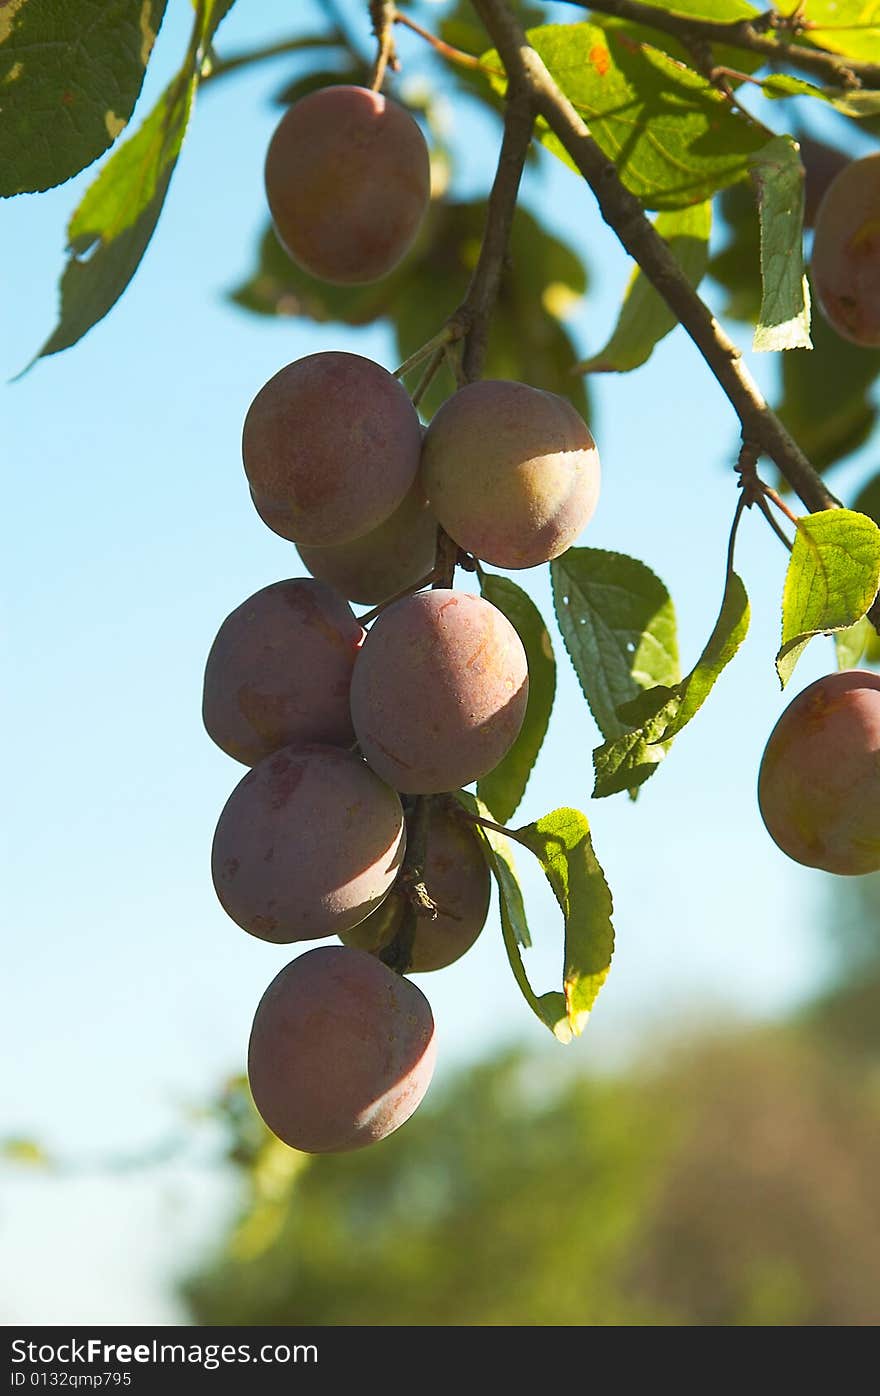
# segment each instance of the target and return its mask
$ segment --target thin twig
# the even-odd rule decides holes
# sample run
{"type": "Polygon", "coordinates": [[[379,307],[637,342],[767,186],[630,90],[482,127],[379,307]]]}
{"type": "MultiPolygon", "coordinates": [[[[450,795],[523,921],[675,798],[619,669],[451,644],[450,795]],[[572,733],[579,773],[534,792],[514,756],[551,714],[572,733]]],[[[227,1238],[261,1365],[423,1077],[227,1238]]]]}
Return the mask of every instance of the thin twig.
{"type": "Polygon", "coordinates": [[[462,332],[462,328],[451,320],[437,334],[433,336],[411,355],[393,372],[393,376],[399,378],[405,377],[409,372],[418,367],[428,358],[432,355],[435,349],[444,347],[460,336],[462,332]]]}
{"type": "Polygon", "coordinates": [[[491,75],[504,76],[500,72],[483,64],[479,58],[449,44],[399,11],[395,11],[394,22],[404,26],[425,40],[442,56],[457,65],[480,70],[491,75]]]}
{"type": "Polygon", "coordinates": [[[763,490],[766,497],[773,502],[786,517],[797,526],[798,522],[798,518],[780,496],[776,490],[765,484],[763,490]]]}
{"type": "Polygon", "coordinates": [[[370,12],[373,30],[377,43],[377,53],[371,74],[369,85],[372,91],[381,92],[387,68],[391,67],[392,71],[396,71],[399,66],[395,51],[393,25],[396,13],[394,5],[388,0],[370,0],[370,12]]]}
{"type": "Polygon", "coordinates": [[[436,565],[432,570],[418,581],[403,589],[376,606],[368,612],[358,618],[358,622],[363,628],[377,619],[385,610],[396,602],[405,598],[433,584],[438,578],[439,569],[436,565]]]}
{"type": "Polygon", "coordinates": [[[453,586],[455,569],[457,564],[459,548],[442,527],[438,527],[437,550],[437,575],[432,585],[434,589],[448,589],[453,586]]]}
{"type": "Polygon", "coordinates": [[[413,947],[419,918],[436,919],[437,909],[424,883],[429,827],[432,801],[430,796],[421,795],[416,798],[407,820],[407,844],[404,862],[398,882],[398,888],[406,898],[404,914],[400,925],[392,940],[382,950],[379,957],[388,967],[403,975],[411,967],[413,947]]]}
{"type": "Polygon", "coordinates": [[[411,395],[412,406],[417,408],[444,361],[446,345],[441,345],[434,350],[415,389],[411,395]]]}
{"type": "Polygon", "coordinates": [[[766,497],[762,496],[757,502],[759,509],[773,531],[790,553],[792,551],[793,545],[775,517],[766,497]]]}
{"type": "Polygon", "coordinates": [[[311,51],[317,48],[338,48],[346,46],[343,34],[334,32],[330,34],[306,38],[299,37],[231,54],[226,57],[214,57],[210,67],[201,77],[201,86],[250,65],[293,53],[311,51]]]}

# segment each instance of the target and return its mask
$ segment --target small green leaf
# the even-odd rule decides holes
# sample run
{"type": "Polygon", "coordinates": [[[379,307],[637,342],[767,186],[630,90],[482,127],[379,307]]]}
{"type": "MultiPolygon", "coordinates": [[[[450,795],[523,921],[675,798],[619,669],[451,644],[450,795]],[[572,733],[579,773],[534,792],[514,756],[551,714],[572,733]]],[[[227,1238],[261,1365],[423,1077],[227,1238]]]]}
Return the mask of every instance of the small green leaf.
{"type": "MultiPolygon", "coordinates": [[[[651,43],[651,31],[611,19],[598,23],[546,25],[528,31],[528,38],[559,85],[583,118],[600,147],[615,162],[622,181],[650,209],[675,209],[701,202],[747,173],[750,157],[766,142],[763,133],[740,115],[717,89],[684,62],[651,43]]],[[[537,132],[544,145],[572,168],[570,157],[547,126],[539,121],[537,132]]],[[[486,67],[501,69],[500,59],[494,50],[482,56],[486,67]]],[[[496,90],[504,91],[504,77],[491,78],[496,90]]]]}
{"type": "MultiPolygon", "coordinates": [[[[584,372],[624,372],[635,368],[647,361],[657,343],[676,327],[678,320],[640,269],[636,267],[630,279],[616,327],[604,349],[577,367],[584,372]]],[[[708,246],[711,229],[711,202],[705,202],[695,206],[658,215],[655,224],[657,232],[664,238],[688,282],[695,287],[699,284],[708,264],[708,246]]]]}
{"type": "Polygon", "coordinates": [[[502,612],[513,625],[522,640],[528,662],[529,692],[525,718],[516,741],[498,766],[478,783],[478,796],[497,822],[506,823],[519,805],[548,727],[555,694],[556,666],[549,634],[539,610],[524,591],[507,578],[484,573],[481,583],[482,595],[502,612]]]}
{"type": "Polygon", "coordinates": [[[622,736],[627,728],[618,715],[619,706],[656,684],[676,684],[680,676],[674,607],[666,587],[646,565],[622,554],[590,548],[573,548],[551,563],[554,606],[565,645],[596,723],[606,738],[622,736]]]}
{"type": "Polygon", "coordinates": [[[108,313],[127,287],[142,258],[158,220],[183,141],[199,79],[203,54],[221,20],[234,0],[199,0],[194,28],[184,64],[137,132],[115,151],[87,191],[68,226],[69,258],[61,279],[61,306],[59,323],[36,357],[50,355],[73,345],[108,313]]]}
{"type": "Polygon", "coordinates": [[[852,89],[830,86],[820,86],[787,74],[775,74],[762,80],[761,85],[764,95],[771,100],[780,100],[796,96],[805,96],[825,102],[843,114],[858,120],[875,117],[880,111],[880,92],[870,89],[852,89]]]}
{"type": "Polygon", "coordinates": [[[6,0],[0,11],[0,197],[45,190],[66,180],[92,162],[112,144],[129,119],[142,86],[145,71],[168,0],[6,0]]]}
{"type": "Polygon", "coordinates": [[[813,635],[847,629],[855,624],[871,606],[880,585],[880,528],[868,517],[850,510],[832,509],[805,516],[799,519],[784,586],[782,614],[782,644],[777,656],[776,665],[782,686],[786,685],[803,650],[813,635]]]}
{"type": "Polygon", "coordinates": [[[764,95],[771,100],[781,100],[789,97],[802,95],[823,98],[823,90],[806,80],[787,74],[773,74],[761,80],[761,85],[764,95]]]}
{"type": "Polygon", "coordinates": [[[649,778],[666,755],[673,739],[690,721],[705,701],[721,673],[742,644],[749,626],[750,608],[744,585],[736,573],[730,572],[727,577],[721,609],[710,637],[696,665],[684,679],[673,687],[658,685],[618,709],[618,714],[633,730],[601,746],[594,751],[595,788],[593,798],[601,798],[635,788],[649,778]]]}
{"type": "Polygon", "coordinates": [[[529,848],[539,860],[564,916],[565,936],[563,987],[567,1025],[572,1035],[580,1036],[598,994],[608,975],[614,948],[611,893],[592,846],[588,820],[578,810],[562,808],[515,832],[516,840],[529,848]]]}
{"type": "Polygon", "coordinates": [[[811,347],[809,290],[803,263],[804,173],[796,143],[789,135],[772,139],[757,155],[751,164],[751,175],[757,192],[760,229],[762,288],[761,310],[752,345],[756,351],[772,351],[811,347]]]}

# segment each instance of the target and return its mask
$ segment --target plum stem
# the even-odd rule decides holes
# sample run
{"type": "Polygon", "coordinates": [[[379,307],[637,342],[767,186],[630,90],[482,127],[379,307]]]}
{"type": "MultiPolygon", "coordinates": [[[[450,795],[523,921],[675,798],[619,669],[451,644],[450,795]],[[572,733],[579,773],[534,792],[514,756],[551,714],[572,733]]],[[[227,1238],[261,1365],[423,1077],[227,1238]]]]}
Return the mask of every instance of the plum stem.
{"type": "Polygon", "coordinates": [[[395,50],[393,25],[396,11],[394,4],[387,0],[370,0],[369,8],[373,32],[377,41],[378,49],[370,80],[370,89],[375,92],[381,91],[387,68],[397,72],[399,65],[395,50]]]}
{"type": "Polygon", "coordinates": [[[417,408],[445,359],[448,346],[444,344],[436,348],[429,358],[419,382],[411,395],[413,407],[417,408]]]}
{"type": "Polygon", "coordinates": [[[439,569],[436,565],[432,570],[418,581],[396,593],[357,619],[360,626],[367,626],[377,619],[385,610],[396,602],[409,596],[436,582],[439,574],[439,569]]]}
{"type": "Polygon", "coordinates": [[[789,520],[797,526],[798,521],[797,517],[782,499],[779,495],[776,490],[764,484],[763,491],[767,498],[772,501],[789,520]]]}
{"type": "Polygon", "coordinates": [[[458,561],[459,547],[440,526],[439,526],[437,544],[437,575],[432,585],[434,589],[448,589],[453,586],[455,569],[458,561]]]}
{"type": "Polygon", "coordinates": [[[406,898],[405,911],[400,925],[395,935],[384,948],[379,957],[387,967],[402,975],[408,971],[412,962],[412,953],[418,921],[421,917],[436,919],[437,909],[424,883],[424,874],[427,857],[428,832],[431,809],[431,797],[422,795],[415,798],[407,817],[407,843],[404,861],[398,883],[406,898]]]}
{"type": "Polygon", "coordinates": [[[402,378],[419,366],[439,348],[441,351],[462,333],[461,327],[451,319],[437,334],[433,336],[417,349],[394,370],[393,377],[402,378]]]}

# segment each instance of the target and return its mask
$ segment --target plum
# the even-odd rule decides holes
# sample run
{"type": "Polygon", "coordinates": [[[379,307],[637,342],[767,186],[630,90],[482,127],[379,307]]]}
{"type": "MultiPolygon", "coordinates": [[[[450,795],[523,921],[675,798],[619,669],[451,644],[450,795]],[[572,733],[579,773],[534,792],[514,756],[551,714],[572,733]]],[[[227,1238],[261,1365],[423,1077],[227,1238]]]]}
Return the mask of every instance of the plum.
{"type": "Polygon", "coordinates": [[[375,606],[416,583],[430,572],[436,559],[437,523],[417,482],[397,510],[377,528],[360,538],[334,547],[312,548],[301,545],[299,551],[302,561],[313,576],[329,584],[354,603],[375,606]]]}
{"type": "Polygon", "coordinates": [[[782,713],[768,741],[761,762],[758,791],[760,810],[766,827],[779,848],[797,862],[836,874],[857,875],[880,869],[880,676],[866,671],[849,670],[822,677],[803,690],[782,713]]]}
{"type": "MultiPolygon", "coordinates": [[[[476,835],[457,817],[437,802],[432,802],[428,819],[424,884],[439,913],[435,920],[420,916],[417,920],[408,972],[421,973],[445,968],[461,957],[475,942],[485,924],[490,900],[490,874],[476,835]]],[[[345,943],[378,954],[391,943],[401,927],[408,904],[406,892],[396,887],[378,909],[356,927],[341,936],[345,943]]]]}
{"type": "Polygon", "coordinates": [[[827,189],[816,213],[811,263],[812,282],[821,310],[834,330],[843,337],[863,347],[880,347],[880,152],[849,162],[836,176],[827,189]]]}
{"type": "Polygon", "coordinates": [[[336,85],[313,92],[293,104],[284,115],[271,139],[265,163],[265,188],[278,239],[295,262],[313,276],[335,284],[364,284],[383,278],[400,262],[415,238],[430,201],[430,165],[428,149],[418,125],[404,108],[377,92],[353,85],[336,85]]]}
{"type": "Polygon", "coordinates": [[[243,429],[242,452],[245,470],[257,508],[270,527],[291,541],[309,546],[328,546],[350,542],[379,527],[398,509],[413,486],[418,471],[422,436],[419,418],[403,385],[380,365],[364,357],[346,352],[328,351],[309,355],[282,368],[262,387],[249,408],[243,429]]]}
{"type": "Polygon", "coordinates": [[[434,793],[454,790],[487,774],[500,762],[518,735],[525,713],[528,694],[528,672],[525,651],[514,627],[495,606],[475,595],[439,588],[395,601],[375,621],[356,661],[352,678],[351,699],[354,728],[364,756],[375,772],[401,792],[434,793]]]}
{"type": "Polygon", "coordinates": [[[283,968],[266,990],[257,1009],[249,1041],[248,1072],[253,1101],[270,1130],[291,1147],[311,1154],[359,1149],[385,1137],[405,1123],[423,1099],[433,1073],[436,1051],[433,1017],[427,1000],[418,988],[357,948],[324,946],[308,951],[283,968]]]}
{"type": "Polygon", "coordinates": [[[514,570],[531,567],[555,558],[572,544],[594,513],[598,499],[600,480],[599,456],[591,432],[571,404],[559,396],[513,381],[486,380],[466,385],[445,402],[429,425],[423,445],[421,476],[425,493],[441,525],[459,546],[492,565],[514,570]]]}
{"type": "Polygon", "coordinates": [[[212,849],[212,875],[219,900],[230,917],[253,936],[278,944],[339,934],[363,920],[384,900],[395,880],[405,852],[405,829],[400,799],[356,754],[320,745],[287,746],[265,758],[244,776],[228,799],[217,826],[212,849]]]}
{"type": "Polygon", "coordinates": [[[324,583],[307,578],[281,581],[261,589],[233,611],[222,624],[209,653],[204,680],[203,717],[206,730],[221,749],[248,766],[283,746],[306,742],[350,747],[354,742],[349,693],[353,664],[365,634],[345,600],[324,583]]]}

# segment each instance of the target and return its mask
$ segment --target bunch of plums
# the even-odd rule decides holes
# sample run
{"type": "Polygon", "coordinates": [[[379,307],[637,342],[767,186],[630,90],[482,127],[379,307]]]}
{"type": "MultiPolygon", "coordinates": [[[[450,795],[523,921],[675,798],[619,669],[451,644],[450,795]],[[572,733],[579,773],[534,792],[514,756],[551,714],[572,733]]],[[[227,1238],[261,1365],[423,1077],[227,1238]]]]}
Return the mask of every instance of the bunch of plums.
{"type": "MultiPolygon", "coordinates": [[[[223,750],[249,768],[222,811],[213,842],[212,873],[219,900],[231,918],[253,936],[281,945],[336,936],[344,943],[310,950],[286,966],[267,989],[254,1020],[247,1065],[254,1100],[267,1125],[286,1143],[311,1153],[353,1149],[385,1136],[408,1119],[428,1088],[434,1064],[434,1025],[428,1001],[417,987],[392,968],[405,924],[406,969],[416,973],[444,968],[465,953],[482,930],[490,901],[489,873],[475,832],[450,794],[490,773],[506,755],[520,731],[528,696],[528,664],[518,633],[500,610],[476,595],[439,583],[436,562],[440,527],[464,555],[511,569],[533,566],[565,551],[593,513],[599,489],[599,463],[591,432],[566,400],[516,382],[479,381],[455,393],[425,431],[403,385],[380,365],[356,354],[323,351],[286,365],[258,391],[244,423],[242,453],[253,504],[267,526],[296,545],[310,576],[279,581],[255,593],[225,619],[210,651],[205,672],[203,715],[208,733],[223,750]],[[407,833],[419,824],[418,870],[406,863],[407,833]],[[369,630],[355,617],[351,602],[376,608],[369,630]]],[[[267,193],[278,236],[293,258],[313,274],[340,284],[372,280],[392,269],[415,237],[429,194],[428,155],[421,132],[404,109],[365,89],[338,86],[312,94],[287,111],[272,140],[266,163],[267,193]]]]}

